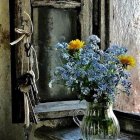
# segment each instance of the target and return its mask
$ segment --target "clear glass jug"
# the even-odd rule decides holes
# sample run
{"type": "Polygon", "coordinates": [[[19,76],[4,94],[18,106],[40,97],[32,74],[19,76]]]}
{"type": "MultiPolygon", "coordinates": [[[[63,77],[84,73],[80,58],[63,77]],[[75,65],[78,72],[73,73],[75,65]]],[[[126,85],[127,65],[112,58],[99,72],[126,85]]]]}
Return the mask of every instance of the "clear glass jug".
{"type": "Polygon", "coordinates": [[[80,128],[83,140],[117,140],[117,137],[118,139],[120,133],[120,129],[118,121],[114,113],[112,108],[112,104],[107,103],[106,105],[105,105],[101,103],[96,103],[88,102],[86,112],[85,111],[84,116],[81,122],[77,117],[77,116],[79,113],[79,111],[74,113],[73,119],[74,121],[80,128]]]}

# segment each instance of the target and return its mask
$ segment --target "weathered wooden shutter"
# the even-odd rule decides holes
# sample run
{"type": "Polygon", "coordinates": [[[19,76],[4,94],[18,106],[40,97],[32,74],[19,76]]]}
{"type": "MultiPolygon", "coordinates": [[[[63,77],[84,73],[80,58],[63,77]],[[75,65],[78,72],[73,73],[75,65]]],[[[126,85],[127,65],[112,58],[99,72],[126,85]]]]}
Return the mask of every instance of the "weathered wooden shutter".
{"type": "MultiPolygon", "coordinates": [[[[12,46],[11,47],[11,70],[12,80],[11,84],[12,86],[12,122],[15,123],[20,123],[24,122],[24,103],[23,94],[19,94],[16,89],[16,85],[17,79],[21,74],[21,63],[23,58],[24,60],[24,72],[26,72],[27,68],[27,58],[25,57],[26,55],[24,52],[23,41],[22,41],[16,45],[12,46]]],[[[30,24],[28,18],[24,13],[24,11],[25,11],[30,14],[31,14],[30,1],[28,0],[15,0],[13,1],[9,1],[10,11],[10,34],[11,42],[21,36],[21,35],[15,33],[14,29],[16,28],[25,29],[30,28],[30,24]]]]}
{"type": "MultiPolygon", "coordinates": [[[[68,95],[68,90],[61,85],[59,85],[51,91],[48,87],[48,83],[50,79],[52,73],[51,72],[54,68],[60,61],[57,55],[54,51],[54,45],[59,41],[69,41],[72,39],[80,38],[81,39],[86,40],[87,37],[93,33],[98,35],[101,39],[101,47],[104,48],[109,42],[109,17],[108,19],[109,11],[109,0],[102,0],[104,1],[96,0],[95,1],[89,0],[45,0],[31,0],[31,4],[29,0],[15,0],[14,3],[10,1],[11,11],[10,9],[11,14],[11,38],[12,42],[15,38],[12,37],[14,33],[14,27],[25,28],[30,28],[27,26],[30,26],[26,17],[23,13],[25,11],[31,15],[33,20],[34,26],[34,30],[33,41],[36,46],[36,51],[37,49],[39,63],[40,73],[40,78],[38,82],[39,93],[42,101],[54,101],[71,100],[76,99],[76,95],[68,95]]],[[[23,121],[24,112],[23,109],[23,96],[15,92],[16,81],[15,83],[16,78],[20,76],[21,72],[21,59],[26,56],[23,53],[23,42],[22,42],[14,47],[12,50],[12,64],[16,64],[13,67],[12,72],[13,78],[12,76],[13,94],[13,122],[19,122],[23,121]]],[[[26,59],[25,57],[25,71],[26,69],[26,59]]]]}

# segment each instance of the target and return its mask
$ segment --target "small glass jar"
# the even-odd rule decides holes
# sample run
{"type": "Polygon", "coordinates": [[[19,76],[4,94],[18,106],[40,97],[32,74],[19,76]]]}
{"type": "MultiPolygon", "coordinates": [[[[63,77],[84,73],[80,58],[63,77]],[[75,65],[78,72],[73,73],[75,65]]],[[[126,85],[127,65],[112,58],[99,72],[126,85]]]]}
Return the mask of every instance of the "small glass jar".
{"type": "Polygon", "coordinates": [[[117,137],[118,139],[120,133],[120,129],[118,121],[114,113],[112,108],[112,104],[108,103],[105,104],[101,103],[96,103],[88,102],[87,104],[87,108],[83,118],[82,121],[79,121],[77,117],[75,115],[74,118],[73,118],[76,123],[77,124],[79,125],[81,132],[83,140],[117,140],[117,137]]]}

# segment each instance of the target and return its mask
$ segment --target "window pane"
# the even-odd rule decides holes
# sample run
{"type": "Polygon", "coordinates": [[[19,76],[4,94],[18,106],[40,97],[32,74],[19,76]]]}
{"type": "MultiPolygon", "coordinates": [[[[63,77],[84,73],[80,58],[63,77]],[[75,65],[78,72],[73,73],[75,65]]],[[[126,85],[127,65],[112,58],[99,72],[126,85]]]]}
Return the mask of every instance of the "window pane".
{"type": "Polygon", "coordinates": [[[45,7],[40,7],[42,8],[34,8],[33,11],[34,32],[34,43],[36,46],[37,53],[38,55],[39,65],[40,77],[38,83],[39,94],[41,98],[41,100],[46,101],[52,101],[65,100],[76,99],[76,95],[74,94],[70,94],[70,91],[66,89],[63,84],[59,84],[55,85],[51,90],[48,86],[48,84],[53,74],[55,67],[61,63],[61,60],[58,54],[55,50],[54,46],[57,42],[61,41],[65,41],[69,42],[70,40],[75,39],[80,36],[80,32],[77,31],[81,29],[78,23],[78,11],[74,9],[65,10],[63,9],[57,9],[45,7]]]}

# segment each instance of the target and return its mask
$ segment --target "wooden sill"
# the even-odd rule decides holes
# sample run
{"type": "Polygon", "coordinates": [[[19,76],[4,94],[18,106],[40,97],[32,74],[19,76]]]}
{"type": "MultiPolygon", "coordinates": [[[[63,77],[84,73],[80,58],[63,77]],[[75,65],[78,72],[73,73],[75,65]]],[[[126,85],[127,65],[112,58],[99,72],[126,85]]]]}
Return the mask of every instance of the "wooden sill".
{"type": "MultiPolygon", "coordinates": [[[[78,100],[74,100],[76,101],[63,101],[55,102],[41,103],[35,107],[35,112],[40,120],[55,119],[67,117],[72,117],[75,110],[77,111],[81,110],[85,110],[86,108],[86,102],[82,101],[81,102],[78,100]]],[[[123,112],[118,110],[114,110],[114,112],[119,121],[120,125],[122,131],[125,131],[130,133],[139,134],[140,136],[140,115],[138,114],[131,113],[127,112],[123,112]]],[[[79,115],[83,115],[83,113],[81,111],[79,115]]]]}
{"type": "MultiPolygon", "coordinates": [[[[81,102],[78,100],[74,100],[76,101],[65,101],[53,102],[41,103],[35,107],[35,113],[37,114],[39,119],[53,119],[65,117],[69,116],[73,116],[73,113],[76,109],[77,111],[80,110],[85,110],[86,108],[86,102],[82,101],[81,102]]],[[[79,115],[83,115],[82,113],[79,115]]]]}
{"type": "Polygon", "coordinates": [[[114,110],[114,112],[118,119],[120,124],[121,130],[127,132],[127,133],[131,133],[140,135],[140,114],[125,112],[117,110],[114,110]]]}

